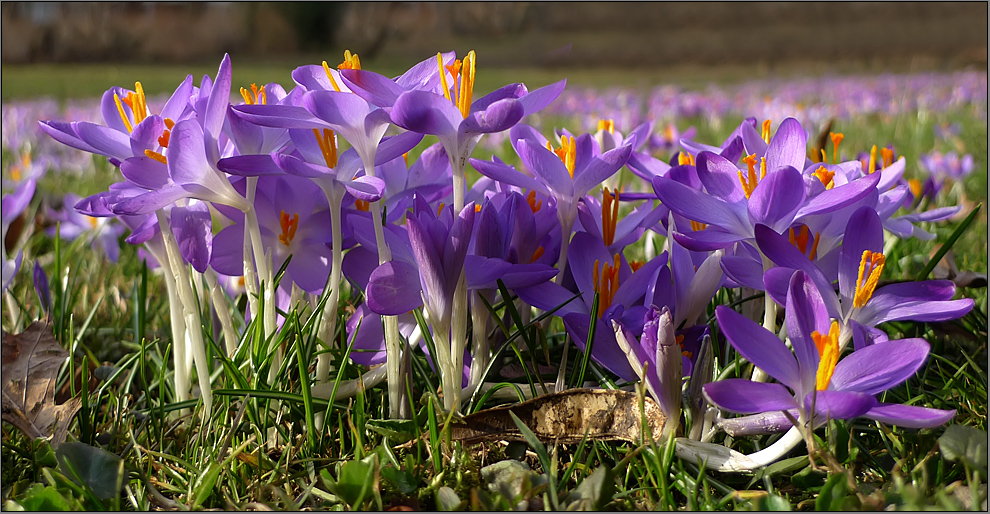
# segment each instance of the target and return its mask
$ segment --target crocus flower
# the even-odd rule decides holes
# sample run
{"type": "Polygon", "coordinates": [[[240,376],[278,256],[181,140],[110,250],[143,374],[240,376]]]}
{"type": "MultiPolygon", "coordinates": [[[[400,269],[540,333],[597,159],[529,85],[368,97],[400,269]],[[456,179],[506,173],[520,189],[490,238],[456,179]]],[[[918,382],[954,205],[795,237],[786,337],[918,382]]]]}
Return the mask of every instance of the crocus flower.
{"type": "MultiPolygon", "coordinates": [[[[842,331],[839,347],[843,349],[856,332],[857,325],[871,329],[880,323],[895,320],[940,321],[961,317],[974,306],[973,299],[952,300],[956,288],[951,281],[943,280],[898,283],[880,286],[879,281],[886,259],[883,253],[883,229],[878,215],[870,207],[862,207],[850,218],[839,256],[838,267],[839,290],[837,294],[823,272],[782,236],[763,227],[759,229],[757,239],[766,256],[780,265],[767,271],[764,277],[767,292],[777,303],[782,303],[793,283],[792,274],[801,269],[816,286],[828,315],[837,320],[842,331]]],[[[857,347],[865,343],[858,340],[857,347]]]]}
{"type": "Polygon", "coordinates": [[[641,338],[637,338],[613,320],[613,328],[618,345],[625,353],[628,361],[653,398],[657,401],[669,421],[664,427],[665,434],[675,433],[680,421],[682,386],[682,350],[675,337],[673,322],[669,311],[665,308],[661,310],[652,305],[646,315],[641,338]]]}
{"type": "MultiPolygon", "coordinates": [[[[115,222],[113,218],[107,217],[97,217],[89,216],[78,211],[72,207],[82,200],[79,196],[73,193],[66,193],[63,200],[64,205],[63,209],[51,214],[52,220],[59,222],[59,234],[63,239],[70,241],[84,235],[91,235],[98,240],[100,248],[111,262],[117,262],[120,253],[119,240],[124,231],[124,227],[115,222]]],[[[54,236],[55,230],[53,226],[49,230],[49,234],[54,236]]]]}
{"type": "MultiPolygon", "coordinates": [[[[725,336],[742,356],[781,383],[764,383],[743,379],[728,379],[704,385],[704,393],[712,403],[726,410],[743,414],[790,411],[802,424],[814,421],[815,427],[828,419],[866,418],[905,427],[918,428],[938,426],[949,420],[956,412],[880,402],[873,396],[907,380],[922,366],[929,352],[929,345],[922,338],[880,342],[857,350],[842,358],[839,343],[839,321],[831,318],[815,284],[806,273],[799,271],[791,278],[787,294],[785,319],[793,352],[774,334],[725,306],[716,307],[716,317],[725,336]]],[[[782,423],[780,427],[786,429],[791,423],[782,423]]]]}
{"type": "MultiPolygon", "coordinates": [[[[36,185],[34,180],[30,179],[23,182],[12,194],[2,196],[2,237],[1,241],[6,241],[9,228],[14,221],[24,210],[28,205],[33,197],[36,185]]],[[[23,255],[22,251],[18,247],[16,256],[8,261],[6,250],[6,244],[0,244],[0,252],[2,259],[2,290],[6,290],[19,269],[23,255]]]]}

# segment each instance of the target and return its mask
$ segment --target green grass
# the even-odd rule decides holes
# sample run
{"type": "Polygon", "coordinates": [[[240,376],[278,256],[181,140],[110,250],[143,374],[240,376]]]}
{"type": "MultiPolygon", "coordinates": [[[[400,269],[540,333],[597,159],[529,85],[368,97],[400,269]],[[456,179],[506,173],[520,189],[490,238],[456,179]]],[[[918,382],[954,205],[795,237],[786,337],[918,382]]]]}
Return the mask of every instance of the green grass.
{"type": "MultiPolygon", "coordinates": [[[[144,269],[133,246],[124,246],[119,264],[110,265],[91,251],[89,241],[64,242],[38,233],[25,250],[27,266],[37,260],[56,284],[54,324],[58,341],[74,352],[55,389],[68,385],[86,401],[70,430],[70,440],[86,444],[91,459],[119,455],[124,467],[121,491],[103,497],[91,486],[76,484],[46,442],[32,441],[5,423],[1,447],[3,507],[91,510],[210,509],[386,509],[403,506],[426,510],[453,508],[493,510],[586,507],[622,510],[699,510],[958,509],[986,502],[986,467],[948,458],[940,440],[946,429],[909,430],[866,421],[834,422],[814,434],[815,457],[810,460],[803,444],[779,462],[751,474],[726,474],[709,471],[675,457],[671,445],[586,442],[575,445],[545,443],[485,443],[470,447],[446,441],[442,427],[446,417],[436,393],[438,380],[422,352],[414,356],[411,394],[414,418],[405,422],[389,421],[385,384],[333,403],[314,398],[309,387],[316,352],[332,354],[331,377],[349,381],[365,370],[348,362],[346,340],[327,350],[317,343],[312,311],[291,312],[270,346],[253,323],[245,327],[238,353],[225,355],[207,310],[202,316],[216,392],[214,409],[205,420],[201,402],[179,405],[173,401],[169,312],[161,276],[144,269]],[[493,475],[490,464],[515,460],[527,465],[513,474],[493,475]],[[283,346],[285,359],[269,381],[272,346],[283,346]],[[322,429],[315,429],[317,413],[326,417],[322,429]]],[[[979,214],[952,247],[960,269],[987,273],[987,123],[961,111],[923,120],[910,116],[856,119],[834,129],[847,135],[842,148],[853,151],[891,142],[908,160],[908,175],[916,173],[918,156],[931,148],[933,126],[942,121],[960,122],[963,148],[977,158],[977,169],[955,192],[966,198],[959,219],[924,227],[938,236],[932,241],[900,240],[889,251],[883,280],[911,280],[975,205],[982,204],[979,214]]],[[[883,394],[881,400],[957,410],[952,424],[987,431],[987,289],[961,289],[958,295],[973,298],[978,306],[961,320],[939,323],[888,322],[883,328],[893,338],[923,337],[933,346],[929,361],[910,381],[883,394]]],[[[110,85],[141,79],[149,93],[170,91],[181,74],[195,71],[168,67],[121,67],[103,76],[86,67],[20,69],[4,66],[3,100],[33,94],[94,96],[110,85]]],[[[503,351],[507,364],[562,367],[591,379],[604,373],[566,340],[560,320],[528,331],[511,303],[491,306],[506,321],[506,330],[515,343],[503,351]]],[[[9,298],[23,315],[19,324],[42,316],[27,267],[14,281],[9,298]]],[[[234,83],[284,81],[290,70],[236,65],[234,83]]],[[[721,434],[715,440],[747,453],[771,445],[778,435],[735,439],[721,434]]],[[[726,120],[717,128],[698,118],[699,141],[720,141],[739,120],[726,120]]],[[[100,191],[113,179],[104,162],[98,175],[80,186],[82,194],[100,191]]],[[[38,197],[60,194],[59,178],[52,173],[40,184],[38,197]]],[[[348,305],[359,302],[359,291],[343,291],[338,327],[343,327],[348,305]]],[[[563,73],[535,71],[521,80],[548,83],[563,73]]],[[[534,375],[514,383],[520,390],[537,390],[534,375]]],[[[738,360],[732,352],[719,360],[717,374],[738,360]]],[[[19,332],[6,309],[3,329],[19,332]]],[[[474,407],[479,409],[499,403],[488,398],[474,407]]],[[[715,301],[727,304],[731,295],[723,291],[715,301]]],[[[215,68],[203,67],[194,73],[215,73],[215,68]]]]}

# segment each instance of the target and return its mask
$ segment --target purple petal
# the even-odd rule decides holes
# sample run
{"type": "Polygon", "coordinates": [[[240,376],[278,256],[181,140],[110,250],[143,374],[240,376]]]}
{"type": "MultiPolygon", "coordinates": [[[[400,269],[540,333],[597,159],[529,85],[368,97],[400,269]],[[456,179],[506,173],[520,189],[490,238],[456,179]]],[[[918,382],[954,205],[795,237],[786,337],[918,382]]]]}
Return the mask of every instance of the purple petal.
{"type": "Polygon", "coordinates": [[[825,213],[837,210],[857,202],[875,189],[879,178],[878,174],[871,174],[848,183],[823,192],[810,198],[799,210],[795,217],[799,218],[805,216],[825,213]]]}
{"type": "Polygon", "coordinates": [[[791,389],[798,390],[802,383],[798,364],[794,356],[784,343],[774,334],[740,314],[725,306],[718,306],[716,310],[716,317],[722,330],[726,337],[742,356],[791,389]]]}
{"type": "Polygon", "coordinates": [[[506,271],[512,267],[512,264],[500,258],[491,258],[475,255],[467,255],[465,259],[465,270],[468,289],[494,288],[497,287],[496,280],[502,277],[506,271]]]}
{"type": "Polygon", "coordinates": [[[812,337],[812,333],[828,334],[830,327],[830,319],[817,287],[807,273],[799,271],[792,276],[789,286],[786,305],[786,319],[787,333],[790,338],[804,378],[805,391],[812,386],[813,382],[809,379],[816,375],[819,364],[819,355],[817,347],[812,337]]]}
{"type": "Polygon", "coordinates": [[[748,414],[772,411],[784,411],[797,407],[797,402],[792,394],[781,384],[755,382],[745,379],[725,379],[721,381],[705,384],[703,388],[704,393],[710,402],[723,409],[733,412],[748,414]]]}
{"type": "Polygon", "coordinates": [[[673,211],[689,219],[711,225],[715,225],[735,234],[745,234],[750,233],[749,222],[740,217],[741,213],[732,208],[732,205],[675,181],[667,177],[654,177],[653,186],[656,193],[661,202],[673,211]]]}
{"type": "Polygon", "coordinates": [[[881,252],[883,247],[883,228],[878,215],[872,208],[864,206],[853,213],[850,217],[845,231],[840,253],[839,273],[838,277],[841,294],[843,298],[852,299],[854,295],[862,256],[865,250],[876,252],[881,252]]]}
{"type": "Polygon", "coordinates": [[[929,428],[943,425],[953,418],[956,413],[956,410],[942,410],[916,406],[911,406],[896,404],[879,403],[862,416],[877,421],[906,428],[929,428]]]}
{"type": "Polygon", "coordinates": [[[459,110],[451,102],[440,96],[427,91],[409,91],[401,94],[396,100],[391,115],[394,123],[408,130],[424,134],[441,135],[456,134],[463,118],[459,110]]]}
{"type": "Polygon", "coordinates": [[[831,388],[838,390],[848,390],[872,395],[896,386],[910,378],[921,366],[927,357],[930,347],[923,339],[903,339],[878,343],[856,350],[838,362],[831,380],[831,388]]]}
{"type": "Polygon", "coordinates": [[[172,208],[169,222],[174,233],[182,257],[201,273],[205,272],[210,262],[210,256],[213,243],[211,216],[206,203],[198,202],[184,207],[178,206],[172,208]]]}
{"type": "Polygon", "coordinates": [[[680,232],[673,233],[673,236],[677,242],[686,248],[693,251],[701,251],[705,252],[725,248],[738,241],[743,238],[738,234],[730,232],[714,225],[704,230],[684,233],[680,232]]]}
{"type": "Polygon", "coordinates": [[[575,175],[573,181],[574,196],[582,196],[595,187],[599,185],[618,171],[626,162],[632,150],[630,144],[606,152],[599,157],[594,159],[582,170],[575,170],[575,175]]]}
{"type": "Polygon", "coordinates": [[[521,188],[538,191],[549,196],[549,191],[542,183],[506,164],[493,155],[491,161],[485,161],[473,158],[469,159],[470,164],[483,175],[501,183],[517,186],[521,188]]]}
{"type": "Polygon", "coordinates": [[[557,155],[546,148],[535,144],[527,140],[521,140],[517,149],[519,155],[526,167],[553,191],[558,195],[570,198],[575,196],[575,192],[573,180],[565,165],[557,155]]]}
{"type": "Polygon", "coordinates": [[[529,115],[539,111],[554,101],[563,91],[566,85],[566,79],[537,89],[521,97],[519,100],[524,109],[524,115],[529,115]]]}
{"type": "Polygon", "coordinates": [[[736,165],[720,155],[710,152],[702,152],[697,155],[696,167],[698,177],[708,193],[714,197],[730,204],[745,201],[745,197],[739,177],[740,171],[736,165]]]}
{"type": "Polygon", "coordinates": [[[372,311],[382,315],[396,315],[408,312],[422,305],[422,301],[419,274],[417,268],[407,263],[400,261],[388,261],[382,264],[371,273],[366,293],[368,306],[372,311]]]}
{"type": "Polygon", "coordinates": [[[350,194],[355,197],[364,201],[370,202],[377,201],[381,198],[385,188],[385,183],[381,178],[364,175],[350,180],[340,180],[350,194]]]}
{"type": "Polygon", "coordinates": [[[286,105],[241,105],[232,107],[233,113],[253,123],[264,126],[291,129],[307,129],[328,127],[327,123],[309,112],[306,108],[300,106],[286,105]]]}
{"type": "Polygon", "coordinates": [[[748,210],[752,222],[765,224],[779,232],[789,227],[795,214],[805,200],[805,188],[802,176],[795,168],[786,167],[768,173],[758,184],[749,199],[748,210]]]}
{"type": "Polygon", "coordinates": [[[793,167],[797,170],[804,169],[807,149],[807,136],[804,130],[796,119],[788,117],[781,123],[773,137],[770,141],[766,152],[767,168],[768,172],[775,171],[787,166],[793,167]]]}
{"type": "Polygon", "coordinates": [[[203,132],[208,139],[207,146],[216,146],[226,115],[229,104],[231,84],[231,64],[229,55],[225,54],[217,72],[216,79],[211,89],[205,113],[200,113],[203,132]]]}
{"type": "Polygon", "coordinates": [[[270,155],[259,155],[249,154],[224,158],[218,161],[217,166],[219,170],[235,175],[242,176],[280,175],[287,172],[277,164],[270,155]]]}
{"type": "Polygon", "coordinates": [[[520,120],[524,114],[522,104],[514,98],[508,98],[494,102],[483,111],[473,111],[463,121],[465,133],[491,133],[500,132],[510,128],[520,120]]]}
{"type": "MultiPolygon", "coordinates": [[[[764,273],[762,265],[760,262],[750,257],[727,255],[721,258],[720,265],[725,274],[739,284],[758,290],[764,289],[764,273]]],[[[783,304],[785,296],[781,295],[778,303],[783,304]]],[[[675,240],[679,239],[675,235],[675,240]]],[[[786,283],[785,285],[785,295],[786,293],[786,283]]]]}
{"type": "Polygon", "coordinates": [[[588,315],[587,308],[580,297],[575,298],[574,293],[553,282],[545,282],[534,286],[519,288],[515,291],[521,300],[532,306],[548,311],[561,308],[554,313],[560,317],[574,313],[588,315]]]}
{"type": "Polygon", "coordinates": [[[117,158],[124,159],[133,155],[131,151],[130,142],[128,135],[122,132],[106,127],[87,122],[79,122],[74,125],[75,133],[88,145],[95,150],[95,153],[117,158]]]}
{"type": "Polygon", "coordinates": [[[872,297],[856,317],[862,324],[875,325],[885,321],[900,320],[929,321],[942,321],[959,318],[964,315],[973,307],[974,303],[972,299],[947,300],[954,295],[955,287],[951,281],[939,280],[891,284],[877,289],[872,297]]]}
{"type": "Polygon", "coordinates": [[[243,225],[231,225],[223,229],[213,237],[213,250],[210,256],[210,266],[219,273],[227,276],[238,277],[244,275],[243,258],[244,229],[243,225]]]}
{"type": "Polygon", "coordinates": [[[812,391],[805,396],[805,409],[810,412],[814,402],[814,415],[816,424],[827,419],[849,419],[861,416],[874,407],[878,402],[872,395],[848,391],[824,390],[826,391],[812,391]]]}
{"type": "Polygon", "coordinates": [[[406,88],[380,74],[364,70],[345,69],[340,71],[340,75],[351,90],[360,97],[372,104],[381,107],[393,106],[401,94],[406,92],[406,88]]]}
{"type": "Polygon", "coordinates": [[[81,139],[79,137],[74,128],[75,124],[56,121],[39,121],[40,128],[55,140],[68,146],[91,153],[101,153],[101,152],[81,139]]]}

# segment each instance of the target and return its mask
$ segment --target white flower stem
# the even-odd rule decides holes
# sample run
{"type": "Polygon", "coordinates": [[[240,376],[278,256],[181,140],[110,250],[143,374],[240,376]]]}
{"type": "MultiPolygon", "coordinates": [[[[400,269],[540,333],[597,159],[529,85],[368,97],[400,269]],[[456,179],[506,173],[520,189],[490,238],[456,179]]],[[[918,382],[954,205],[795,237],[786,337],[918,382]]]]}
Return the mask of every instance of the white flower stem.
{"type": "MultiPolygon", "coordinates": [[[[763,327],[776,335],[776,322],[777,304],[766,291],[764,294],[764,318],[763,327]]],[[[757,382],[765,382],[768,376],[764,370],[755,367],[752,376],[752,381],[757,382]]],[[[764,273],[775,265],[766,256],[762,256],[764,273]]]]}
{"type": "MultiPolygon", "coordinates": [[[[382,316],[383,322],[386,347],[386,366],[388,385],[390,417],[394,419],[408,419],[411,415],[411,409],[403,392],[403,385],[405,381],[403,361],[407,352],[403,347],[398,328],[398,321],[396,316],[382,316]]],[[[380,266],[391,259],[391,252],[385,241],[380,201],[370,202],[369,209],[373,221],[380,266]]],[[[363,163],[366,174],[371,177],[375,176],[374,156],[362,156],[363,163]]]]}
{"type": "MultiPolygon", "coordinates": [[[[560,253],[558,261],[558,266],[559,272],[555,278],[555,283],[559,285],[563,282],[567,262],[570,237],[576,215],[576,208],[574,212],[564,213],[558,209],[558,216],[561,226],[561,230],[562,236],[560,253]]],[[[558,206],[566,209],[566,206],[558,206]]]]}
{"type": "Polygon", "coordinates": [[[678,438],[675,453],[679,458],[704,465],[708,469],[724,472],[744,472],[753,470],[775,462],[805,439],[797,428],[793,427],[774,443],[766,448],[752,454],[746,455],[718,444],[697,442],[686,438],[678,438]]]}
{"type": "MultiPolygon", "coordinates": [[[[151,253],[163,268],[169,302],[169,306],[173,346],[172,352],[174,371],[174,386],[177,401],[182,402],[189,399],[189,371],[186,365],[186,327],[182,312],[182,302],[177,292],[176,280],[167,256],[162,254],[146,243],[145,248],[151,253]]],[[[189,413],[188,409],[184,409],[179,413],[183,416],[189,413]]]]}
{"type": "Polygon", "coordinates": [[[191,280],[188,270],[188,266],[183,262],[176,242],[163,210],[159,209],[156,213],[158,219],[168,258],[175,280],[186,326],[186,338],[189,344],[188,350],[192,353],[195,362],[198,380],[205,408],[203,415],[208,418],[212,409],[213,402],[207,358],[202,333],[202,327],[196,301],[191,285],[191,280]]]}
{"type": "MultiPolygon", "coordinates": [[[[480,298],[474,297],[471,302],[472,329],[473,333],[472,358],[470,370],[468,390],[473,392],[481,382],[483,374],[491,361],[490,346],[488,339],[488,322],[490,315],[487,308],[480,298]]],[[[476,293],[483,296],[491,304],[495,296],[492,290],[484,290],[476,293]]]]}
{"type": "Polygon", "coordinates": [[[228,357],[233,356],[237,349],[239,341],[236,330],[234,328],[229,305],[224,293],[217,280],[216,273],[212,268],[208,268],[207,272],[204,274],[210,291],[213,304],[222,328],[226,353],[228,357]]]}

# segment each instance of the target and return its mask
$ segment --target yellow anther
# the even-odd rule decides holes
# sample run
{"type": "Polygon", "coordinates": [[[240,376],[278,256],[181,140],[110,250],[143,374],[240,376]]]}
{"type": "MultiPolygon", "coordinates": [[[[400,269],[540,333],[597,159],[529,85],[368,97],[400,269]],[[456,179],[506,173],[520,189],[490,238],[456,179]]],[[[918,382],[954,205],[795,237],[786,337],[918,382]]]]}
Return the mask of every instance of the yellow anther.
{"type": "Polygon", "coordinates": [[[673,124],[668,123],[664,129],[664,136],[666,140],[671,141],[675,138],[675,128],[673,124]]]}
{"type": "Polygon", "coordinates": [[[341,91],[340,87],[335,79],[327,62],[328,61],[323,61],[322,64],[326,74],[330,81],[332,86],[336,92],[340,92],[341,91]]]}
{"type": "Polygon", "coordinates": [[[438,66],[442,89],[447,100],[449,101],[453,101],[450,95],[449,86],[447,82],[446,75],[444,72],[445,66],[443,63],[443,59],[442,54],[438,51],[437,56],[438,66]]]}
{"type": "Polygon", "coordinates": [[[853,308],[862,308],[871,298],[877,286],[880,276],[885,264],[885,256],[881,253],[864,250],[859,268],[853,302],[853,308]]]}
{"type": "Polygon", "coordinates": [[[475,207],[475,212],[477,213],[481,211],[482,207],[480,204],[476,204],[475,207]]]}
{"type": "Polygon", "coordinates": [[[827,160],[826,156],[826,152],[824,148],[820,150],[821,154],[821,157],[819,161],[817,162],[826,162],[827,160]]]}
{"type": "Polygon", "coordinates": [[[761,172],[758,178],[755,170],[756,160],[755,153],[742,158],[748,167],[748,177],[744,175],[742,171],[738,172],[739,179],[746,197],[748,199],[756,187],[760,179],[764,178],[766,174],[766,160],[763,156],[760,161],[761,168],[761,172]]]}
{"type": "Polygon", "coordinates": [[[690,222],[691,227],[694,232],[705,230],[707,226],[707,224],[692,220],[690,222]]]}
{"type": "Polygon", "coordinates": [[[437,216],[439,217],[443,210],[445,206],[446,205],[442,202],[438,205],[437,216]]]}
{"type": "Polygon", "coordinates": [[[356,53],[352,54],[349,50],[344,50],[344,61],[340,63],[337,67],[337,69],[351,69],[358,70],[362,69],[359,57],[356,53]]]}
{"type": "Polygon", "coordinates": [[[831,140],[833,144],[833,164],[837,163],[838,155],[838,148],[844,137],[844,133],[836,133],[830,132],[829,135],[831,140]]]}
{"type": "Polygon", "coordinates": [[[629,261],[629,265],[632,271],[635,272],[639,270],[644,264],[645,266],[645,261],[643,260],[631,260],[633,261],[629,261]]]}
{"type": "Polygon", "coordinates": [[[328,168],[336,168],[338,160],[338,155],[335,135],[333,130],[327,129],[323,129],[322,134],[316,129],[312,129],[326,164],[328,168]]]}
{"type": "Polygon", "coordinates": [[[839,355],[840,351],[838,342],[840,329],[837,321],[832,321],[828,334],[824,335],[817,331],[813,331],[811,336],[819,352],[820,360],[816,375],[816,390],[826,390],[834,373],[836,365],[839,359],[839,355]]]}
{"type": "Polygon", "coordinates": [[[88,222],[93,229],[97,228],[98,224],[98,218],[89,216],[86,216],[88,222]]]}
{"type": "Polygon", "coordinates": [[[117,107],[118,112],[128,132],[131,132],[133,129],[132,125],[128,117],[124,111],[121,99],[117,93],[114,93],[114,97],[115,103],[117,107]]]}
{"type": "Polygon", "coordinates": [[[593,282],[594,292],[599,294],[598,318],[610,307],[615,294],[618,288],[618,272],[620,261],[619,254],[614,255],[614,262],[611,267],[607,262],[603,267],[599,275],[599,261],[596,259],[593,269],[593,282]]]}
{"type": "Polygon", "coordinates": [[[880,152],[882,160],[882,168],[885,168],[893,164],[893,160],[894,154],[893,150],[885,147],[880,149],[880,152]]]}
{"type": "Polygon", "coordinates": [[[572,179],[573,180],[576,157],[576,143],[575,138],[566,136],[561,136],[561,147],[555,150],[548,140],[547,145],[547,149],[555,153],[565,165],[572,179]]]}
{"type": "Polygon", "coordinates": [[[446,98],[453,103],[460,111],[465,119],[469,113],[472,99],[475,80],[475,50],[470,50],[463,60],[456,60],[450,65],[444,66],[442,55],[439,51],[437,55],[438,67],[440,72],[441,84],[446,98]],[[451,73],[453,83],[448,85],[445,69],[451,73]],[[452,98],[450,91],[451,85],[456,89],[452,98]]]}
{"type": "Polygon", "coordinates": [[[614,120],[610,119],[602,119],[598,121],[598,131],[606,131],[610,133],[614,133],[614,120]]]}
{"type": "Polygon", "coordinates": [[[694,157],[687,153],[682,151],[678,155],[678,161],[679,165],[691,165],[691,166],[695,165],[694,157]]]}
{"type": "Polygon", "coordinates": [[[814,176],[818,178],[825,187],[827,191],[828,190],[832,189],[834,186],[833,178],[835,173],[823,166],[821,166],[814,172],[814,176]]]}
{"type": "Polygon", "coordinates": [[[254,83],[252,83],[250,92],[245,88],[241,86],[240,91],[242,97],[247,105],[265,105],[267,102],[267,98],[264,85],[260,88],[254,83]]]}
{"type": "Polygon", "coordinates": [[[911,191],[915,198],[919,198],[922,194],[922,183],[917,179],[913,178],[908,180],[908,184],[911,191]]]}
{"type": "Polygon", "coordinates": [[[408,168],[409,164],[408,159],[409,161],[409,155],[408,151],[404,153],[403,153],[402,157],[403,157],[406,167],[408,168]]]}
{"type": "Polygon", "coordinates": [[[796,232],[793,227],[789,229],[789,242],[799,250],[803,254],[807,254],[812,261],[816,258],[817,250],[820,240],[820,232],[816,232],[813,239],[811,238],[809,229],[806,225],[802,225],[800,230],[796,232]],[[809,239],[812,242],[809,254],[809,239]]]}
{"type": "Polygon", "coordinates": [[[355,199],[355,208],[360,211],[368,212],[370,209],[370,202],[358,199],[355,199]]]}
{"type": "Polygon", "coordinates": [[[763,122],[762,127],[762,137],[764,141],[768,144],[771,136],[771,121],[772,120],[768,119],[763,122]]]}
{"type": "Polygon", "coordinates": [[[279,241],[286,246],[289,246],[294,238],[298,227],[299,217],[298,213],[294,213],[290,218],[283,209],[280,214],[280,224],[282,232],[279,236],[279,241]]]}
{"type": "Polygon", "coordinates": [[[531,190],[528,194],[526,198],[527,202],[531,209],[534,214],[539,211],[542,205],[542,200],[536,200],[536,190],[531,190]]]}
{"type": "Polygon", "coordinates": [[[618,210],[619,204],[618,200],[619,194],[618,190],[611,194],[609,193],[609,189],[606,187],[603,192],[603,196],[601,212],[602,216],[602,231],[603,241],[606,246],[613,245],[618,217],[618,210]]]}
{"type": "Polygon", "coordinates": [[[867,174],[873,174],[876,170],[876,166],[877,146],[873,145],[871,149],[869,162],[867,170],[866,169],[867,174]]]}
{"type": "Polygon", "coordinates": [[[146,156],[159,162],[163,164],[167,164],[167,160],[165,156],[161,153],[155,152],[147,148],[144,152],[146,156]]]}
{"type": "Polygon", "coordinates": [[[535,250],[530,260],[530,263],[532,263],[539,259],[543,255],[545,251],[543,246],[541,245],[535,250]]]}

